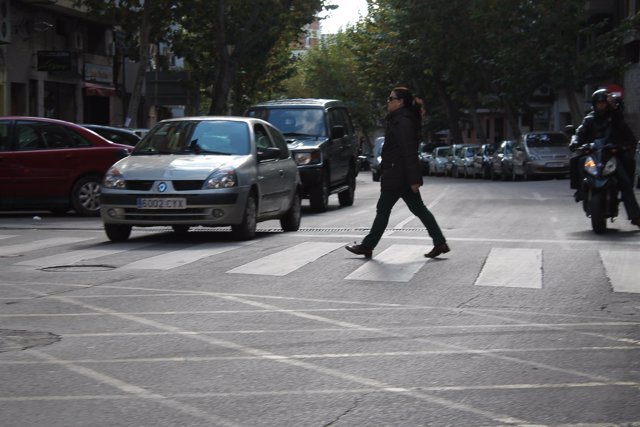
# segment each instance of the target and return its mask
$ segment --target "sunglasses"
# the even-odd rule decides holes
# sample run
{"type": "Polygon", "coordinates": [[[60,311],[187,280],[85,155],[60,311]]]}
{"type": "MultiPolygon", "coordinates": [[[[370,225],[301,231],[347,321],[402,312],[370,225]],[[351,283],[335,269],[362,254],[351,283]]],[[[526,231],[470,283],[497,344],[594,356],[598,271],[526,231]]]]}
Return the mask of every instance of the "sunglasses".
{"type": "Polygon", "coordinates": [[[398,100],[399,98],[397,97],[389,96],[387,100],[387,102],[391,102],[393,100],[398,100]]]}

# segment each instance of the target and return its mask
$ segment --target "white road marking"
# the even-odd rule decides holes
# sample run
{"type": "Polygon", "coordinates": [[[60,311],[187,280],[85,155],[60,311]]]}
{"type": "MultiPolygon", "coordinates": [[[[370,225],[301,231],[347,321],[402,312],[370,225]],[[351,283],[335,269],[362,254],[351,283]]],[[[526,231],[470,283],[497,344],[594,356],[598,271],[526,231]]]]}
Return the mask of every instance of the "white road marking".
{"type": "Polygon", "coordinates": [[[542,289],[542,251],[538,249],[508,248],[492,248],[482,269],[475,283],[476,287],[477,286],[511,287],[542,289]]]}
{"type": "Polygon", "coordinates": [[[44,267],[73,264],[80,261],[98,258],[140,248],[150,244],[110,244],[105,246],[67,252],[64,252],[49,256],[20,262],[15,265],[44,267]]]}
{"type": "Polygon", "coordinates": [[[143,259],[122,266],[121,269],[128,270],[140,269],[143,270],[168,270],[186,265],[207,257],[220,254],[246,246],[246,244],[230,243],[204,243],[174,251],[143,259]]]}
{"type": "Polygon", "coordinates": [[[615,292],[621,292],[640,293],[640,265],[638,261],[638,254],[633,252],[623,251],[618,251],[600,250],[599,252],[608,277],[615,292]]]}
{"type": "Polygon", "coordinates": [[[0,248],[0,256],[16,256],[16,255],[35,250],[68,244],[94,239],[92,238],[59,237],[61,238],[52,238],[40,240],[36,240],[28,243],[11,245],[5,246],[0,248]]]}
{"type": "Polygon", "coordinates": [[[305,242],[284,250],[261,258],[228,271],[226,273],[252,274],[257,275],[284,276],[310,263],[344,245],[342,242],[305,242]]]}
{"type": "Polygon", "coordinates": [[[16,235],[0,235],[0,239],[6,239],[10,238],[19,237],[16,235]]]}
{"type": "Polygon", "coordinates": [[[392,282],[408,282],[425,263],[426,261],[423,254],[424,248],[416,245],[391,245],[391,246],[350,274],[344,279],[349,280],[362,280],[392,282]]]}

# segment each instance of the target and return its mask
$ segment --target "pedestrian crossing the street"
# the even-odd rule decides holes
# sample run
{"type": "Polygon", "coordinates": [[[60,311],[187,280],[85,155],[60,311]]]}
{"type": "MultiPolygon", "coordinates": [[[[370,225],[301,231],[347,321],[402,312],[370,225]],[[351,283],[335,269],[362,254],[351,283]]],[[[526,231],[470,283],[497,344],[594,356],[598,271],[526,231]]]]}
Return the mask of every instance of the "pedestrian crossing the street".
{"type": "MultiPolygon", "coordinates": [[[[18,236],[10,235],[0,235],[0,261],[17,268],[40,269],[62,266],[84,265],[88,262],[100,264],[105,257],[121,255],[113,269],[132,271],[168,271],[197,262],[216,263],[217,257],[226,254],[244,256],[246,248],[257,242],[216,242],[185,245],[178,247],[146,242],[106,243],[89,242],[90,238],[82,237],[47,238],[18,244],[7,244],[7,240],[18,236]],[[55,253],[42,256],[36,256],[47,249],[55,249],[55,253]]],[[[519,288],[538,290],[543,289],[544,250],[533,248],[515,248],[493,247],[484,256],[472,286],[519,288]]],[[[431,260],[423,257],[424,245],[412,244],[391,244],[368,260],[357,256],[358,261],[342,279],[349,281],[392,282],[410,282],[431,260]]],[[[343,248],[345,242],[313,240],[290,245],[258,256],[228,270],[223,273],[285,277],[313,263],[323,263],[331,253],[343,248]]],[[[640,293],[640,263],[636,262],[638,251],[618,251],[599,249],[598,253],[604,271],[614,292],[640,293]]],[[[326,271],[330,271],[334,265],[326,264],[326,271]]],[[[345,252],[345,258],[351,256],[345,252]]]]}

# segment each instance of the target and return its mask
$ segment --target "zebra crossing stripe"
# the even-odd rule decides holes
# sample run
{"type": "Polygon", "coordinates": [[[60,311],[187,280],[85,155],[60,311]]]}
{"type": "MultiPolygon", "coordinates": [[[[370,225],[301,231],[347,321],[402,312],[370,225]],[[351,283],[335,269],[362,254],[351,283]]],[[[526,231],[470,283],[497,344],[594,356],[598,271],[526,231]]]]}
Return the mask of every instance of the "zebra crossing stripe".
{"type": "Polygon", "coordinates": [[[640,293],[640,268],[638,264],[638,253],[629,251],[621,251],[599,250],[600,256],[614,292],[621,292],[640,293]]]}
{"type": "Polygon", "coordinates": [[[276,253],[261,258],[228,271],[226,273],[235,273],[261,275],[280,276],[284,276],[316,260],[326,254],[344,245],[343,243],[329,242],[305,242],[276,253]]]}
{"type": "Polygon", "coordinates": [[[16,235],[0,235],[0,239],[6,239],[10,238],[17,237],[16,235]]]}
{"type": "Polygon", "coordinates": [[[492,248],[480,273],[475,283],[476,286],[511,287],[527,288],[538,289],[542,289],[542,251],[538,249],[508,248],[492,248]]]}
{"type": "Polygon", "coordinates": [[[52,238],[33,241],[28,243],[11,245],[0,247],[0,256],[16,256],[23,253],[35,250],[68,244],[77,243],[83,241],[90,240],[93,238],[60,237],[62,238],[52,238]]]}
{"type": "Polygon", "coordinates": [[[15,265],[45,267],[61,265],[70,265],[80,261],[98,258],[140,248],[150,244],[134,244],[129,243],[125,244],[110,244],[106,247],[98,247],[61,253],[49,256],[20,262],[15,265]]]}
{"type": "Polygon", "coordinates": [[[205,243],[165,253],[147,258],[124,265],[121,269],[130,270],[138,269],[141,270],[168,270],[182,266],[210,256],[221,254],[230,251],[246,246],[246,244],[232,243],[205,243]]]}
{"type": "Polygon", "coordinates": [[[406,282],[410,281],[418,270],[425,264],[426,260],[423,255],[424,247],[417,245],[407,245],[396,244],[392,245],[346,277],[345,280],[358,280],[392,282],[406,282]]]}

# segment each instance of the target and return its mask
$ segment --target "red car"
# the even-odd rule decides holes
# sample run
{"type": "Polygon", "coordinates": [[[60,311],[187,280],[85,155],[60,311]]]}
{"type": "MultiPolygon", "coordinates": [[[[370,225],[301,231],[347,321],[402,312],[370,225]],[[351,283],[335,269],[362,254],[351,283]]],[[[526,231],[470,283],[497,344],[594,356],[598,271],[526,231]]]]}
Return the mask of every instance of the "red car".
{"type": "Polygon", "coordinates": [[[33,117],[0,117],[0,209],[46,209],[56,213],[64,213],[73,208],[80,216],[98,216],[100,207],[99,202],[100,188],[102,177],[112,164],[128,155],[133,147],[110,142],[95,133],[75,124],[59,120],[33,117]]]}

